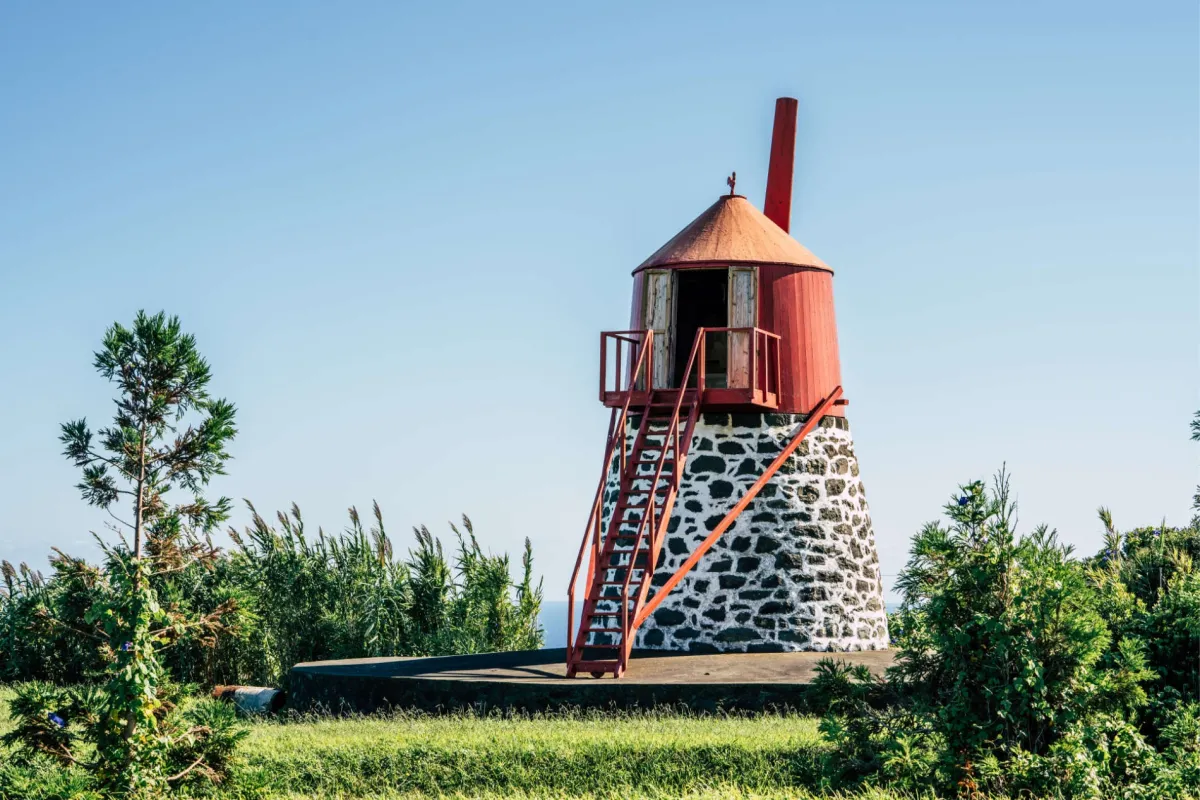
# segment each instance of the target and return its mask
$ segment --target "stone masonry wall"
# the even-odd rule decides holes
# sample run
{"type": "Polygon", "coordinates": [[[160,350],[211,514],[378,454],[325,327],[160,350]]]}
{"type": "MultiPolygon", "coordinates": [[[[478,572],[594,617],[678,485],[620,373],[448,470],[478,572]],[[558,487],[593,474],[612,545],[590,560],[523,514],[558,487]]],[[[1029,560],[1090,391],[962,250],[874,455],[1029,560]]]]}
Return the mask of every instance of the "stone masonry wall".
{"type": "MultiPolygon", "coordinates": [[[[878,561],[869,512],[846,419],[827,417],[805,440],[737,520],[637,632],[634,647],[699,652],[840,651],[885,649],[889,643],[878,561]]],[[[680,491],[651,585],[661,586],[772,462],[805,419],[804,414],[706,414],[697,422],[680,491]]],[[[606,526],[619,488],[615,469],[606,487],[604,513],[606,526]]],[[[636,432],[638,419],[630,419],[629,438],[636,432]]]]}

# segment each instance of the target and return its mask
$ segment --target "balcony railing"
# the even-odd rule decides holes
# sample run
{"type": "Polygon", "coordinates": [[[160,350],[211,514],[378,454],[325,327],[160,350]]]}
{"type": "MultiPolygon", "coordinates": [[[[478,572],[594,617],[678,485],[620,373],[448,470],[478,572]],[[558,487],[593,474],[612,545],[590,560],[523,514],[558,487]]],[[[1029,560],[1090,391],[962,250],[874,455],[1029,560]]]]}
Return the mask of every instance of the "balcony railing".
{"type": "MultiPolygon", "coordinates": [[[[684,392],[700,391],[701,406],[707,408],[754,407],[772,409],[779,407],[780,336],[765,330],[751,327],[734,328],[700,328],[696,333],[699,346],[698,362],[684,392]]],[[[633,404],[646,402],[647,382],[654,387],[656,400],[672,401],[680,390],[667,338],[650,330],[603,332],[601,336],[600,400],[608,407],[622,407],[631,392],[633,404]],[[646,353],[647,362],[634,380],[633,365],[643,342],[649,339],[651,344],[646,353]]],[[[686,343],[689,353],[693,343],[686,343]]]]}

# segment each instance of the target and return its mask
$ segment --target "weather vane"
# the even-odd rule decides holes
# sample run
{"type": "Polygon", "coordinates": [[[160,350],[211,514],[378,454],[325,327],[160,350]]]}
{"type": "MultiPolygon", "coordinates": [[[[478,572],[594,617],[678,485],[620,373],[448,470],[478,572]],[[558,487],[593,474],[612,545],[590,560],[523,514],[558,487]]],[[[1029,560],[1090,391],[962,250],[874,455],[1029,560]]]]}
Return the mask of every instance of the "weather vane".
{"type": "Polygon", "coordinates": [[[734,196],[735,191],[736,179],[736,170],[727,178],[727,184],[730,188],[730,196],[734,196]]]}

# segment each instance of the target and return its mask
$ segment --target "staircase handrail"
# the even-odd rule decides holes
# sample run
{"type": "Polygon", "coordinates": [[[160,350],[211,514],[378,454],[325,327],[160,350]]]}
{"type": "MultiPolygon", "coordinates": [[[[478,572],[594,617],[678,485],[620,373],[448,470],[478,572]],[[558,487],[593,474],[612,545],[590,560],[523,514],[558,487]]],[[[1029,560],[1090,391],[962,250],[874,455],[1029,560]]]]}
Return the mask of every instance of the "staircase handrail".
{"type": "MultiPolygon", "coordinates": [[[[638,524],[620,596],[622,612],[621,664],[626,663],[632,648],[633,630],[629,625],[629,590],[638,552],[648,525],[650,534],[649,552],[641,583],[645,583],[654,570],[655,564],[657,531],[655,500],[668,450],[668,441],[674,436],[675,472],[673,479],[677,490],[681,471],[681,462],[679,446],[679,416],[689,377],[706,330],[702,327],[697,330],[689,358],[685,368],[669,425],[664,435],[647,499],[647,509],[638,524]]],[[[649,415],[653,398],[653,392],[648,394],[644,415],[649,415]]],[[[700,392],[699,388],[693,398],[693,405],[699,404],[700,392]]],[[[641,585],[639,585],[639,598],[641,594],[641,585]]],[[[668,510],[664,501],[664,511],[668,510]]]]}
{"type": "Polygon", "coordinates": [[[594,577],[596,565],[599,556],[600,514],[604,489],[610,469],[616,441],[620,440],[622,448],[622,470],[624,469],[625,425],[636,381],[644,364],[647,369],[647,376],[651,375],[653,360],[652,345],[654,330],[620,332],[644,334],[637,358],[619,415],[615,407],[610,417],[609,431],[601,475],[568,588],[567,643],[569,659],[575,648],[573,634],[575,591],[584,554],[590,538],[593,542],[592,553],[588,563],[586,586],[590,587],[594,577]]]}

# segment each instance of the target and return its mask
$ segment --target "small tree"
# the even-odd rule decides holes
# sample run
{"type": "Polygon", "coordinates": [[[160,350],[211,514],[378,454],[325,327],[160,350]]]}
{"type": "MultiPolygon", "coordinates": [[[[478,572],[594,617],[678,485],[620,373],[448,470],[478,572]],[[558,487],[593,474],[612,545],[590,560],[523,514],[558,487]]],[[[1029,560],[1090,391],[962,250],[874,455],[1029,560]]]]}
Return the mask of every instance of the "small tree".
{"type": "Polygon", "coordinates": [[[214,633],[231,608],[227,605],[205,615],[191,617],[160,604],[151,579],[194,562],[211,560],[215,552],[206,535],[229,515],[230,502],[226,497],[210,503],[201,493],[212,477],[224,473],[228,444],[235,435],[233,404],[209,397],[210,368],[197,350],[194,337],[183,333],[178,318],[138,313],[130,329],[116,323],[108,330],[93,363],[100,374],[118,386],[113,424],[93,434],[83,418],[63,425],[61,439],[67,456],[84,474],[78,487],[86,501],[110,513],[120,541],[114,547],[100,541],[107,557],[105,576],[108,590],[87,614],[107,664],[105,690],[85,715],[97,752],[96,768],[105,786],[125,793],[146,794],[205,766],[204,738],[212,734],[211,725],[176,729],[162,726],[167,710],[161,691],[165,678],[159,651],[185,635],[214,633]],[[179,746],[199,755],[173,776],[166,771],[178,760],[179,746]],[[172,490],[187,496],[175,505],[167,499],[172,490]]]}

